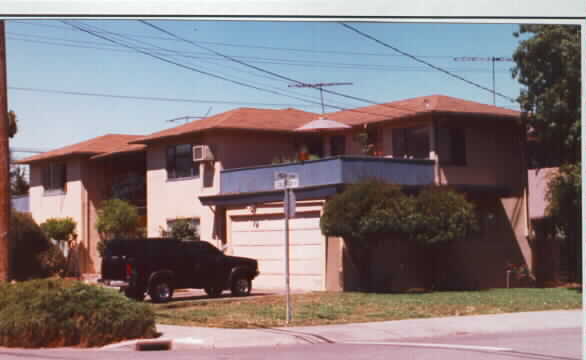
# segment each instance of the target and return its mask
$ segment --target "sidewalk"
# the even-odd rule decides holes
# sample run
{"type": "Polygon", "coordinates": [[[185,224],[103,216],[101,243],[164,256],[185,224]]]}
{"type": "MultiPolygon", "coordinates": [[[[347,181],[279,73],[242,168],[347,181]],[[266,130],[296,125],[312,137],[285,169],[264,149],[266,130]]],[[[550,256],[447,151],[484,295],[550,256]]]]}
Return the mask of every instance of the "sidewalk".
{"type": "MultiPolygon", "coordinates": [[[[453,335],[503,333],[532,330],[574,328],[582,327],[582,310],[563,310],[559,311],[529,312],[493,315],[466,316],[407,320],[320,326],[258,329],[225,329],[163,325],[157,325],[157,329],[162,333],[161,339],[173,340],[173,349],[202,348],[214,348],[287,345],[298,344],[359,342],[387,342],[401,340],[453,335]]],[[[134,342],[111,346],[106,348],[114,349],[132,346],[134,342]]]]}

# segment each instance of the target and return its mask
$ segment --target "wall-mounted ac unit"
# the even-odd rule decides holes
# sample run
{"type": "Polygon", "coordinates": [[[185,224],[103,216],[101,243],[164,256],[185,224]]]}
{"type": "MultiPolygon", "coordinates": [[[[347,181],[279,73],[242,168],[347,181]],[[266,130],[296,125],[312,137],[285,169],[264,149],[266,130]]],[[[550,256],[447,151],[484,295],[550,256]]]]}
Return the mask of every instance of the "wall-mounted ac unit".
{"type": "Polygon", "coordinates": [[[194,145],[192,151],[193,149],[193,161],[195,162],[208,161],[212,161],[214,160],[214,156],[209,146],[207,145],[194,145]]]}

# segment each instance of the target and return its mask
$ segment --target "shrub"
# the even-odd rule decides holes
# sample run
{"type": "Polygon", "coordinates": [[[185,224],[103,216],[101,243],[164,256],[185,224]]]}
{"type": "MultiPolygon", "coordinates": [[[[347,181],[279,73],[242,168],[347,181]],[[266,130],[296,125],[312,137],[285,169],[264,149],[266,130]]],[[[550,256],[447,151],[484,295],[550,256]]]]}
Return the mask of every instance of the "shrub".
{"type": "Polygon", "coordinates": [[[445,187],[430,186],[422,190],[416,198],[416,204],[415,208],[416,214],[415,228],[412,235],[413,238],[426,244],[434,244],[448,242],[465,237],[469,231],[477,230],[478,226],[475,212],[473,204],[467,201],[464,195],[445,187]]]}
{"type": "Polygon", "coordinates": [[[65,218],[50,218],[40,225],[40,226],[43,231],[49,238],[60,241],[66,241],[75,233],[76,223],[70,216],[65,218]]]}
{"type": "Polygon", "coordinates": [[[178,218],[169,224],[170,230],[166,234],[171,237],[176,239],[183,240],[199,240],[200,238],[197,228],[193,221],[189,219],[178,218]]]}
{"type": "Polygon", "coordinates": [[[154,314],[148,305],[132,301],[116,291],[78,282],[58,279],[60,280],[36,280],[12,284],[0,284],[0,346],[33,348],[38,347],[81,346],[88,347],[99,346],[127,339],[138,338],[149,338],[155,336],[154,314]]]}
{"type": "Polygon", "coordinates": [[[139,217],[137,208],[128,202],[118,199],[111,199],[103,202],[101,207],[98,211],[96,223],[96,228],[100,235],[101,239],[97,247],[100,254],[102,255],[105,247],[105,242],[114,238],[127,238],[137,236],[139,228],[139,217]]]}
{"type": "Polygon", "coordinates": [[[62,273],[65,265],[65,259],[58,247],[50,242],[39,226],[29,214],[13,211],[11,214],[11,221],[9,239],[11,250],[11,277],[16,280],[23,280],[47,277],[62,273]]]}

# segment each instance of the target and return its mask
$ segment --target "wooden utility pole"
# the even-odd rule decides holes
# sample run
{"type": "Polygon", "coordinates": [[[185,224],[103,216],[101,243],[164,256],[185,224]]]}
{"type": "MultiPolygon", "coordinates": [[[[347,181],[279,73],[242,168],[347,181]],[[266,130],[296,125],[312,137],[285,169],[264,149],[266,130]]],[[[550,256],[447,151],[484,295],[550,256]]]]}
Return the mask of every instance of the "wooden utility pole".
{"type": "Polygon", "coordinates": [[[5,34],[4,21],[0,19],[0,282],[5,282],[9,280],[10,258],[10,248],[8,235],[10,222],[9,164],[8,123],[7,99],[6,68],[5,34]]]}

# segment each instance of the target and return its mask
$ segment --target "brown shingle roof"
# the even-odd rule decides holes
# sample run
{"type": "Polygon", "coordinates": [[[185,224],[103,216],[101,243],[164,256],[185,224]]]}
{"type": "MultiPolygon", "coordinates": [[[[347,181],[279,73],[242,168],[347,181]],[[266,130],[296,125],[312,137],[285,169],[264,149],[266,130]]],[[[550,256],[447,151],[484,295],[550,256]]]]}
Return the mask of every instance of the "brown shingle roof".
{"type": "Polygon", "coordinates": [[[141,137],[140,135],[111,134],[107,134],[78,143],[53,150],[19,160],[15,163],[24,164],[28,164],[40,161],[71,156],[90,156],[105,153],[128,146],[128,142],[141,137]]]}
{"type": "Polygon", "coordinates": [[[142,143],[148,143],[167,138],[190,134],[211,129],[228,129],[251,130],[274,131],[291,131],[310,121],[318,118],[318,114],[289,108],[280,110],[268,109],[244,108],[237,109],[218,114],[205,119],[193,121],[189,123],[176,127],[158,132],[152,134],[135,140],[130,142],[135,144],[142,143]]]}
{"type": "Polygon", "coordinates": [[[353,109],[358,111],[345,110],[332,113],[326,115],[327,118],[333,120],[345,123],[349,125],[358,125],[382,121],[399,119],[433,112],[478,115],[489,115],[502,117],[519,118],[520,112],[500,107],[465,100],[442,95],[431,95],[376,105],[353,109]]]}

